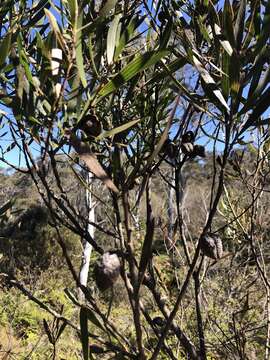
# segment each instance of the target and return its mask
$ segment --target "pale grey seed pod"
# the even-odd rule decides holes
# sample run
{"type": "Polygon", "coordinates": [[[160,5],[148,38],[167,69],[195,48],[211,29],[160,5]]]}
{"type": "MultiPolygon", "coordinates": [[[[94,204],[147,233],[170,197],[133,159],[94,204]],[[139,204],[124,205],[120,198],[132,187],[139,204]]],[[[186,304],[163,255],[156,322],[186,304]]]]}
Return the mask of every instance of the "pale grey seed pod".
{"type": "Polygon", "coordinates": [[[223,253],[223,247],[221,238],[217,235],[212,233],[207,233],[202,237],[200,246],[201,250],[204,255],[216,260],[221,258],[223,253]]]}
{"type": "Polygon", "coordinates": [[[97,287],[102,291],[104,291],[108,289],[113,286],[119,276],[121,267],[121,264],[118,256],[114,253],[107,252],[103,254],[103,255],[100,262],[97,262],[94,268],[94,276],[96,283],[97,287]]]}

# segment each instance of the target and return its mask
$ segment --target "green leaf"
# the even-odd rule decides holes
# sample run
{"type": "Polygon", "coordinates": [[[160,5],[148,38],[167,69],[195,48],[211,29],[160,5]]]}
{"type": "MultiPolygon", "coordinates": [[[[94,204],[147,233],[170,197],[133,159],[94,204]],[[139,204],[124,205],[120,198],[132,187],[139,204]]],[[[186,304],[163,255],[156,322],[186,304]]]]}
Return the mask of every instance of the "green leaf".
{"type": "Polygon", "coordinates": [[[73,27],[75,27],[76,19],[78,15],[78,5],[77,0],[68,0],[69,9],[70,15],[71,25],[72,23],[73,27]]]}
{"type": "Polygon", "coordinates": [[[170,63],[171,64],[167,65],[167,69],[153,75],[153,76],[147,83],[151,84],[159,81],[167,77],[168,77],[168,71],[172,76],[172,74],[180,69],[186,65],[188,61],[187,60],[187,59],[183,57],[180,57],[178,58],[170,63]]]}
{"type": "Polygon", "coordinates": [[[115,52],[114,55],[114,60],[116,60],[126,45],[132,38],[134,34],[135,29],[142,23],[145,17],[138,18],[140,17],[137,16],[131,19],[131,20],[126,27],[120,37],[119,42],[116,46],[115,52]]]}
{"type": "Polygon", "coordinates": [[[29,62],[25,53],[23,49],[21,52],[20,50],[20,63],[23,65],[25,72],[26,77],[29,82],[33,85],[34,85],[32,74],[29,64],[29,62]]]}
{"type": "Polygon", "coordinates": [[[238,54],[235,52],[234,52],[231,57],[230,60],[229,73],[229,77],[231,93],[235,96],[238,96],[239,91],[240,87],[240,66],[241,66],[238,54]]]}
{"type": "Polygon", "coordinates": [[[265,10],[262,27],[256,45],[254,53],[258,55],[261,50],[266,44],[269,39],[270,33],[270,2],[268,1],[267,1],[265,6],[265,10]]]}
{"type": "Polygon", "coordinates": [[[160,49],[164,49],[168,46],[168,42],[169,42],[172,30],[173,24],[174,23],[170,20],[169,20],[164,30],[161,35],[160,42],[160,49]]]}
{"type": "Polygon", "coordinates": [[[117,0],[107,0],[105,4],[101,10],[100,9],[99,16],[102,17],[109,15],[111,10],[114,8],[117,2],[117,0]]]}
{"type": "Polygon", "coordinates": [[[217,86],[214,80],[208,72],[203,66],[201,62],[198,60],[197,56],[193,55],[193,59],[194,65],[197,69],[205,83],[209,89],[219,101],[223,108],[224,108],[229,112],[230,110],[220,90],[217,86]]]}
{"type": "Polygon", "coordinates": [[[61,33],[56,19],[52,13],[47,9],[44,9],[44,11],[49,20],[49,21],[57,39],[63,51],[65,51],[65,42],[63,37],[61,33]]]}
{"type": "Polygon", "coordinates": [[[229,0],[225,0],[223,18],[223,25],[222,30],[223,30],[226,37],[230,43],[233,48],[235,48],[236,47],[235,42],[234,32],[233,23],[234,15],[232,6],[229,0]]]}
{"type": "Polygon", "coordinates": [[[106,331],[101,323],[95,314],[90,308],[86,307],[85,308],[85,313],[87,317],[88,320],[97,327],[103,331],[106,331]]]}
{"type": "MultiPolygon", "coordinates": [[[[76,62],[78,70],[81,80],[83,87],[86,88],[87,86],[87,82],[85,73],[84,68],[83,55],[82,36],[82,32],[81,30],[77,30],[76,33],[75,47],[76,57],[76,62]]],[[[82,24],[82,19],[83,13],[81,12],[77,20],[78,21],[77,25],[79,29],[80,28],[82,24]]]]}
{"type": "Polygon", "coordinates": [[[204,19],[200,14],[197,18],[198,26],[199,24],[200,31],[204,39],[206,40],[208,44],[211,44],[211,40],[207,26],[204,23],[204,19]]]}
{"type": "MultiPolygon", "coordinates": [[[[259,99],[256,99],[256,101],[254,104],[254,108],[251,114],[246,122],[243,126],[241,130],[240,134],[244,133],[245,130],[252,126],[257,126],[257,122],[259,123],[261,115],[263,115],[265,111],[269,108],[270,104],[270,87],[268,87],[268,89],[263,93],[259,99]]],[[[238,114],[239,116],[246,112],[243,108],[238,114]]]]}
{"type": "Polygon", "coordinates": [[[5,63],[6,57],[7,57],[10,50],[11,42],[11,35],[10,33],[5,36],[5,37],[2,41],[0,45],[0,66],[1,66],[5,63]]]}
{"type": "Polygon", "coordinates": [[[113,136],[126,130],[135,125],[141,121],[139,118],[138,120],[134,120],[124,124],[111,130],[107,131],[106,131],[97,137],[96,140],[100,140],[105,138],[108,137],[113,136]]]}
{"type": "Polygon", "coordinates": [[[114,54],[116,43],[116,38],[118,26],[120,20],[122,16],[121,14],[117,14],[114,18],[110,25],[109,30],[107,36],[107,61],[109,66],[113,61],[114,54]]]}
{"type": "Polygon", "coordinates": [[[139,55],[128,64],[110,81],[100,90],[98,94],[100,98],[106,96],[119,88],[132,78],[137,74],[155,64],[164,57],[170,53],[166,49],[161,51],[150,51],[144,54],[139,55]]]}
{"type": "Polygon", "coordinates": [[[222,32],[220,27],[216,24],[214,24],[214,31],[216,36],[217,36],[219,41],[221,45],[227,53],[231,56],[233,54],[233,50],[231,45],[229,41],[228,40],[223,38],[222,32]]]}
{"type": "Polygon", "coordinates": [[[50,55],[48,49],[47,49],[45,44],[43,40],[38,31],[36,31],[36,36],[37,46],[41,51],[42,55],[47,59],[49,60],[50,59],[50,55]]]}
{"type": "Polygon", "coordinates": [[[80,306],[80,303],[79,302],[73,293],[67,288],[65,288],[64,291],[67,296],[75,305],[80,306]]]}
{"type": "Polygon", "coordinates": [[[81,341],[83,353],[83,356],[84,360],[88,360],[89,356],[89,344],[88,329],[88,325],[87,308],[83,306],[82,306],[80,310],[80,323],[81,337],[81,341]]]}
{"type": "Polygon", "coordinates": [[[246,0],[241,0],[237,15],[237,17],[235,25],[234,32],[236,43],[236,44],[238,51],[241,47],[241,45],[245,28],[245,20],[246,4],[246,0]]]}
{"type": "Polygon", "coordinates": [[[90,33],[88,41],[88,48],[93,69],[97,78],[99,78],[98,70],[97,70],[95,61],[94,56],[94,47],[92,43],[92,36],[90,33]]]}
{"type": "Polygon", "coordinates": [[[230,56],[225,52],[224,51],[222,58],[222,69],[225,74],[222,74],[221,83],[222,92],[227,100],[229,95],[230,89],[230,83],[229,74],[230,56]]]}

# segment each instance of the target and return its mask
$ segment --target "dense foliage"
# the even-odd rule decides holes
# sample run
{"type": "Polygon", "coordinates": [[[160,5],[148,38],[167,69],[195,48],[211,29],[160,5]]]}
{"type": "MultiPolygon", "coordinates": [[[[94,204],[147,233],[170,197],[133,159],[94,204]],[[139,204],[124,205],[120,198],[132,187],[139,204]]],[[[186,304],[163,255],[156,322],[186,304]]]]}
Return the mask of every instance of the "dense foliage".
{"type": "Polygon", "coordinates": [[[0,4],[0,49],[1,161],[14,169],[12,174],[2,173],[1,244],[2,311],[1,326],[12,338],[14,346],[6,341],[0,350],[15,357],[16,347],[27,346],[23,358],[62,358],[155,359],[160,358],[225,359],[269,358],[270,332],[270,287],[268,277],[268,200],[269,162],[268,107],[270,103],[269,62],[270,1],[148,1],[48,1],[7,0],[0,4]],[[27,305],[16,310],[24,298],[27,305]],[[90,259],[89,282],[87,265],[90,259]]]}

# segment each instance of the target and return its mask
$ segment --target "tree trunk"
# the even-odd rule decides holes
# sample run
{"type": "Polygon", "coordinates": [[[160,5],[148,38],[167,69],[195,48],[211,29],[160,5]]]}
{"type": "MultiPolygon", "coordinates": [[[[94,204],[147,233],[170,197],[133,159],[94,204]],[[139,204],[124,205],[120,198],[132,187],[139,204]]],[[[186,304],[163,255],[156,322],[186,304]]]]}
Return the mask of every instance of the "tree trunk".
{"type": "MultiPolygon", "coordinates": [[[[91,190],[93,177],[92,173],[88,172],[86,175],[87,186],[85,194],[86,200],[86,205],[88,217],[88,221],[87,230],[92,238],[94,237],[95,227],[90,223],[94,223],[95,219],[95,209],[92,198],[91,190]]],[[[92,245],[84,239],[82,239],[83,248],[81,265],[79,274],[80,284],[87,287],[88,276],[91,256],[92,250],[92,245]]],[[[83,302],[85,299],[83,292],[78,288],[78,296],[80,301],[83,302]]]]}

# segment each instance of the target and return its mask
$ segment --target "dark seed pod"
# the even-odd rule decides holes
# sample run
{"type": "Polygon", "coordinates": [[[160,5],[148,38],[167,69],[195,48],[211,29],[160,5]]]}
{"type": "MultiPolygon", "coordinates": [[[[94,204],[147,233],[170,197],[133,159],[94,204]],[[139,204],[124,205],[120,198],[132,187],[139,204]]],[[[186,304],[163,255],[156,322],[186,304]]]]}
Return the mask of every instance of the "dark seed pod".
{"type": "Polygon", "coordinates": [[[102,291],[104,291],[108,289],[113,286],[119,276],[120,272],[121,264],[118,256],[114,253],[107,252],[103,254],[103,255],[100,262],[95,265],[93,274],[96,282],[97,287],[102,291]]]}
{"type": "Polygon", "coordinates": [[[175,159],[177,157],[178,149],[175,143],[173,142],[169,139],[167,139],[164,144],[162,148],[162,152],[167,155],[170,159],[175,159]]]}
{"type": "Polygon", "coordinates": [[[94,345],[90,345],[90,353],[93,354],[101,354],[105,352],[105,350],[97,345],[93,344],[94,345]]]}
{"type": "Polygon", "coordinates": [[[166,320],[163,318],[159,316],[158,316],[154,318],[153,319],[152,321],[154,326],[158,327],[162,327],[166,325],[166,320]]]}
{"type": "Polygon", "coordinates": [[[159,12],[158,17],[158,19],[162,25],[163,24],[167,21],[167,16],[166,14],[163,10],[159,12]]]}
{"type": "Polygon", "coordinates": [[[195,136],[193,132],[194,131],[189,131],[185,133],[184,133],[182,137],[182,144],[185,143],[191,143],[193,144],[195,140],[195,136]]]}
{"type": "Polygon", "coordinates": [[[195,158],[197,156],[201,156],[199,157],[205,158],[206,154],[205,156],[205,147],[201,145],[194,145],[194,147],[193,151],[191,155],[192,158],[195,158]]]}
{"type": "Polygon", "coordinates": [[[223,253],[223,247],[221,238],[217,235],[212,233],[207,233],[202,237],[200,246],[201,250],[204,255],[216,260],[221,258],[223,253]]]}
{"type": "Polygon", "coordinates": [[[88,114],[83,117],[79,125],[79,128],[85,132],[85,134],[89,137],[95,137],[99,136],[102,130],[101,124],[96,115],[92,114],[88,114]]]}
{"type": "Polygon", "coordinates": [[[192,143],[190,142],[186,142],[188,143],[182,143],[181,148],[182,152],[187,155],[191,155],[193,153],[194,147],[192,143]]]}

